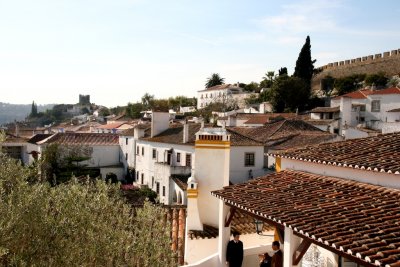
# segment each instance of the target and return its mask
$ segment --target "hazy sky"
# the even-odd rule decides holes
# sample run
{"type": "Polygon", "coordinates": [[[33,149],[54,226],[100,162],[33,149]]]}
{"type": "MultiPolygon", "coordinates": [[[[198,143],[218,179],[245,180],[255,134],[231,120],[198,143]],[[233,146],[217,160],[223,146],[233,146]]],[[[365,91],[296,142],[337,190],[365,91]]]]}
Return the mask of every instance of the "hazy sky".
{"type": "Polygon", "coordinates": [[[91,94],[91,102],[108,106],[125,105],[129,102],[137,102],[146,91],[158,98],[181,95],[195,96],[197,91],[203,89],[207,77],[216,72],[225,78],[226,83],[259,81],[269,69],[276,71],[281,67],[288,67],[289,73],[293,72],[296,59],[307,35],[311,37],[312,57],[317,59],[316,67],[330,62],[364,56],[400,48],[400,0],[381,1],[371,0],[338,1],[334,0],[321,1],[211,0],[69,0],[0,0],[0,102],[19,103],[77,103],[79,94],[91,94]]]}

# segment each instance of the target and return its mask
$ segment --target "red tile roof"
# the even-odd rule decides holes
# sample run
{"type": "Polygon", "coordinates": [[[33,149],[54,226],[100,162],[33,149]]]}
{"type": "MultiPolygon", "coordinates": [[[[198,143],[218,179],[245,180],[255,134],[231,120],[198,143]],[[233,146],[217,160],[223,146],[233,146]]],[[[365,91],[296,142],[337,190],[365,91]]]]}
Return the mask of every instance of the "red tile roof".
{"type": "Polygon", "coordinates": [[[243,183],[225,187],[221,190],[213,191],[213,195],[223,200],[227,205],[235,207],[265,221],[276,225],[289,227],[297,234],[316,244],[324,247],[355,261],[363,261],[365,265],[392,266],[397,266],[400,262],[400,190],[388,188],[344,179],[312,174],[306,172],[285,170],[281,172],[272,174],[243,183]]]}
{"type": "Polygon", "coordinates": [[[236,89],[240,87],[235,86],[237,85],[227,84],[220,84],[222,85],[218,85],[208,88],[207,88],[203,90],[197,91],[200,92],[204,92],[208,91],[221,90],[225,89],[234,88],[236,89]]]}
{"type": "Polygon", "coordinates": [[[311,113],[331,113],[340,112],[340,107],[317,107],[313,109],[312,108],[311,113]]]}
{"type": "Polygon", "coordinates": [[[301,120],[281,120],[274,122],[265,124],[264,126],[258,127],[231,127],[227,128],[232,132],[236,132],[262,143],[266,146],[277,149],[284,149],[294,147],[320,143],[332,140],[337,136],[323,131],[301,120]]]}
{"type": "MultiPolygon", "coordinates": [[[[231,232],[238,232],[241,234],[249,234],[256,233],[255,225],[254,222],[254,218],[245,213],[241,212],[237,210],[234,215],[232,219],[231,225],[231,232]]],[[[203,225],[203,231],[195,230],[188,230],[188,238],[193,239],[203,238],[201,239],[209,238],[214,238],[218,237],[218,228],[207,225],[203,225]]],[[[274,230],[272,226],[268,224],[263,224],[263,232],[274,230]]]]}
{"type": "Polygon", "coordinates": [[[126,123],[116,122],[118,123],[112,123],[103,125],[96,127],[99,129],[116,129],[120,127],[122,125],[126,123]]]}
{"type": "Polygon", "coordinates": [[[334,99],[338,99],[342,97],[349,97],[355,99],[363,99],[367,98],[368,95],[377,95],[396,94],[400,94],[400,89],[396,87],[390,87],[392,88],[388,88],[379,90],[363,89],[345,94],[340,96],[335,97],[334,99]]]}
{"type": "Polygon", "coordinates": [[[268,155],[278,157],[324,164],[359,169],[383,172],[389,173],[400,174],[400,133],[387,134],[370,137],[349,140],[338,142],[327,143],[315,145],[273,153],[268,155]]]}
{"type": "Polygon", "coordinates": [[[92,145],[111,146],[115,146],[113,145],[119,146],[119,136],[115,134],[101,133],[58,133],[38,143],[39,144],[46,144],[53,143],[71,145],[92,145]]]}
{"type": "MultiPolygon", "coordinates": [[[[167,130],[152,138],[142,138],[145,140],[155,142],[175,144],[183,144],[183,124],[172,124],[167,130]]],[[[227,129],[228,133],[231,134],[231,146],[261,146],[261,143],[251,138],[236,132],[231,131],[227,129]]],[[[194,145],[195,139],[195,134],[201,129],[201,124],[197,123],[188,123],[189,131],[189,141],[185,144],[190,145],[194,145]]]]}

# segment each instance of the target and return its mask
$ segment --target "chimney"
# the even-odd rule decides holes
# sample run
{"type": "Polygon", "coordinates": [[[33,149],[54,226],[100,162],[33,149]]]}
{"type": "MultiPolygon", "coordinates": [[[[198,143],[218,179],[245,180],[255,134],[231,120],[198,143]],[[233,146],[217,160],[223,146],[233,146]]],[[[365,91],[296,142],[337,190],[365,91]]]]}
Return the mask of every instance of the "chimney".
{"type": "Polygon", "coordinates": [[[183,125],[183,143],[188,143],[189,139],[189,126],[186,120],[185,121],[183,125]]]}
{"type": "Polygon", "coordinates": [[[151,127],[151,137],[157,136],[159,134],[163,132],[169,128],[169,113],[167,112],[154,112],[153,110],[152,114],[151,127]]]}
{"type": "Polygon", "coordinates": [[[210,194],[211,191],[220,189],[229,185],[229,173],[230,151],[230,136],[226,129],[218,128],[203,128],[196,134],[195,149],[195,158],[194,162],[195,178],[198,182],[198,207],[201,221],[205,224],[217,227],[219,221],[218,216],[219,200],[214,197],[210,194]]]}
{"type": "Polygon", "coordinates": [[[19,137],[19,126],[17,122],[18,121],[13,122],[15,123],[15,136],[18,137],[19,137]]]}

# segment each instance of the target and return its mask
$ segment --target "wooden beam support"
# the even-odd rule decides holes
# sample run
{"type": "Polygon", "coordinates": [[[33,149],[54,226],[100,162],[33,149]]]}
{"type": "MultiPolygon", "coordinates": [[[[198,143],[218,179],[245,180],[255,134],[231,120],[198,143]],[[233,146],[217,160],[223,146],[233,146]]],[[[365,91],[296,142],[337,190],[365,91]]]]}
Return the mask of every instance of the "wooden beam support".
{"type": "Polygon", "coordinates": [[[225,227],[229,227],[235,213],[237,209],[235,207],[231,207],[230,210],[228,217],[227,219],[226,217],[225,223],[225,227]]]}
{"type": "Polygon", "coordinates": [[[276,228],[277,233],[279,238],[279,240],[281,244],[284,244],[284,229],[278,228],[276,228]]]}
{"type": "Polygon", "coordinates": [[[311,243],[309,240],[305,239],[303,239],[301,243],[294,253],[292,261],[293,261],[293,265],[298,265],[304,255],[308,249],[310,247],[311,243]]]}

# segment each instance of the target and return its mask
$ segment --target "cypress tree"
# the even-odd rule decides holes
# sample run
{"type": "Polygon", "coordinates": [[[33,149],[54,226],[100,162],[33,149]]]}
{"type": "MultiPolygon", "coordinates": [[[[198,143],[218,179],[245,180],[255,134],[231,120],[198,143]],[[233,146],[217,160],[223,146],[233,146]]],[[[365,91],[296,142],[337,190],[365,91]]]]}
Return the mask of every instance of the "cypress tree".
{"type": "Polygon", "coordinates": [[[310,38],[311,37],[307,36],[306,41],[301,50],[297,59],[295,69],[293,76],[298,77],[304,80],[307,84],[311,85],[311,81],[314,69],[314,65],[313,65],[316,61],[311,59],[311,49],[310,38]]]}
{"type": "Polygon", "coordinates": [[[32,117],[36,117],[37,115],[37,106],[34,101],[32,103],[31,112],[30,116],[32,117]]]}

